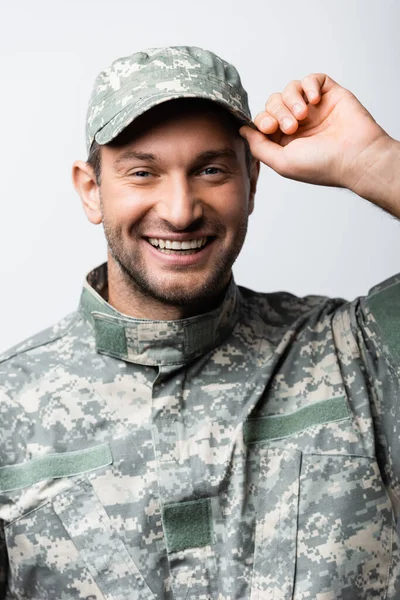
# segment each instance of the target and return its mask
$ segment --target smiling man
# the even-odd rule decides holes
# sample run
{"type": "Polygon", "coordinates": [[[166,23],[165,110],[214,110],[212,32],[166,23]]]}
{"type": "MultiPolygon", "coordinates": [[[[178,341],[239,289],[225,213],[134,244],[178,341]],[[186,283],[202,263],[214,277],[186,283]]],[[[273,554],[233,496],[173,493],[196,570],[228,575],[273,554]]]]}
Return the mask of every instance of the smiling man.
{"type": "Polygon", "coordinates": [[[247,145],[238,132],[238,121],[225,109],[209,100],[183,98],[159,104],[140,116],[109,144],[101,148],[96,144],[88,163],[77,161],[74,167],[75,185],[82,198],[88,218],[94,223],[103,223],[109,249],[108,264],[109,302],[121,312],[149,319],[176,319],[204,312],[217,303],[230,280],[232,266],[243,244],[247,228],[248,217],[252,210],[259,165],[251,156],[247,145]]]}
{"type": "Polygon", "coordinates": [[[50,329],[10,350],[0,361],[0,497],[2,598],[114,600],[262,600],[400,599],[400,552],[397,525],[400,509],[400,275],[395,275],[352,302],[320,296],[297,297],[285,292],[264,294],[236,286],[231,269],[244,241],[254,199],[261,161],[283,176],[305,182],[346,188],[400,218],[400,144],[380,127],[353,94],[321,72],[290,82],[282,93],[272,94],[253,124],[237,69],[211,52],[193,46],[150,49],[118,60],[98,76],[90,102],[87,121],[88,160],[74,163],[73,180],[90,222],[104,225],[109,259],[86,277],[78,310],[50,329]]]}

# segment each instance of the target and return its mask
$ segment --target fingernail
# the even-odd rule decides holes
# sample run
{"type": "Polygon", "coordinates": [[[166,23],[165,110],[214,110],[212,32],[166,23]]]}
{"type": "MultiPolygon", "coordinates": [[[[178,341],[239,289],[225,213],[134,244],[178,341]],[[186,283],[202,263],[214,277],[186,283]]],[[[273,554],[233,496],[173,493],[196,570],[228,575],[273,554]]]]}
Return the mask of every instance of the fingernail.
{"type": "Polygon", "coordinates": [[[268,116],[261,121],[261,127],[262,129],[266,129],[270,127],[274,124],[274,120],[268,116]]]}
{"type": "Polygon", "coordinates": [[[303,110],[303,109],[302,105],[298,104],[295,104],[293,107],[293,112],[296,114],[300,114],[303,110]]]}
{"type": "Polygon", "coordinates": [[[281,127],[284,129],[288,129],[293,125],[293,121],[290,119],[286,117],[281,120],[281,127]]]}

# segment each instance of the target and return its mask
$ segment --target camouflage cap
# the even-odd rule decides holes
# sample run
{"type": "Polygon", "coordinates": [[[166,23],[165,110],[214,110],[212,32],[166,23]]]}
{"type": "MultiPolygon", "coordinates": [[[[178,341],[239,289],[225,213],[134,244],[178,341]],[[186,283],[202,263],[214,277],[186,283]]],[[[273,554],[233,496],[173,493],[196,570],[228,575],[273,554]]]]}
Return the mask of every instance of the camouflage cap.
{"type": "Polygon", "coordinates": [[[244,124],[253,125],[246,92],[242,86],[237,69],[210,51],[191,46],[176,46],[174,47],[152,48],[115,60],[110,67],[100,73],[96,79],[88,107],[86,127],[86,140],[88,153],[94,140],[101,145],[106,144],[113,139],[136,118],[151,108],[166,101],[179,98],[202,98],[211,100],[226,108],[244,124]]]}

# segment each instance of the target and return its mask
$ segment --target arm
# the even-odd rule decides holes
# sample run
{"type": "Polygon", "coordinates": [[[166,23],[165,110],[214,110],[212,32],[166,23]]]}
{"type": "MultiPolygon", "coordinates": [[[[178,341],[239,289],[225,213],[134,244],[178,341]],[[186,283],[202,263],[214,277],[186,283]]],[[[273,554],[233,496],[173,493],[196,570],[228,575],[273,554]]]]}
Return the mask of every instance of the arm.
{"type": "MultiPolygon", "coordinates": [[[[291,81],[282,94],[272,94],[266,105],[266,110],[257,115],[255,121],[258,131],[246,126],[239,130],[249,143],[253,156],[285,177],[313,184],[347,188],[400,219],[400,142],[393,139],[381,128],[353,94],[324,74],[314,74],[301,81],[291,81]],[[300,108],[299,114],[294,110],[297,103],[300,108]],[[291,120],[287,127],[284,118],[291,120]]],[[[400,514],[400,274],[372,288],[366,297],[357,298],[348,305],[349,317],[348,334],[353,336],[356,357],[366,374],[375,429],[377,456],[383,479],[391,497],[396,516],[400,514]]]]}
{"type": "Polygon", "coordinates": [[[4,523],[0,519],[0,600],[6,599],[7,578],[8,574],[8,561],[7,552],[4,534],[4,523]]]}
{"type": "Polygon", "coordinates": [[[389,136],[376,122],[368,111],[351,92],[334,81],[327,74],[317,73],[289,83],[282,93],[272,94],[266,104],[266,109],[257,115],[254,121],[258,130],[245,126],[240,129],[240,133],[249,143],[253,156],[285,177],[312,184],[347,188],[384,209],[400,219],[400,143],[389,136]]]}

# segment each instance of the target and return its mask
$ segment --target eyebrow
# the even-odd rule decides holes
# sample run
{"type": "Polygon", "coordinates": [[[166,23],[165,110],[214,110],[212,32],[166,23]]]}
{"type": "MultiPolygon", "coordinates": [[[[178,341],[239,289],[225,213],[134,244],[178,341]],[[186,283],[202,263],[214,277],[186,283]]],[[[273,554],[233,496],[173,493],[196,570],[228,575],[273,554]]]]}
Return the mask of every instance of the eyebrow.
{"type": "MultiPolygon", "coordinates": [[[[151,153],[143,152],[132,150],[127,150],[116,158],[113,163],[114,168],[117,169],[120,165],[133,159],[141,161],[156,162],[157,160],[161,161],[161,158],[151,153]]],[[[237,154],[232,148],[224,147],[225,148],[207,150],[196,155],[193,163],[198,163],[212,160],[223,157],[229,158],[237,160],[238,159],[237,154]]]]}
{"type": "Polygon", "coordinates": [[[204,161],[211,160],[222,157],[237,159],[237,153],[231,148],[227,147],[219,149],[212,150],[208,150],[204,152],[198,154],[195,159],[195,162],[199,161],[204,161]]]}
{"type": "Polygon", "coordinates": [[[121,164],[130,160],[135,159],[143,161],[156,161],[157,157],[154,154],[135,151],[131,150],[127,150],[120,155],[114,160],[113,164],[114,168],[118,168],[121,164]]]}

